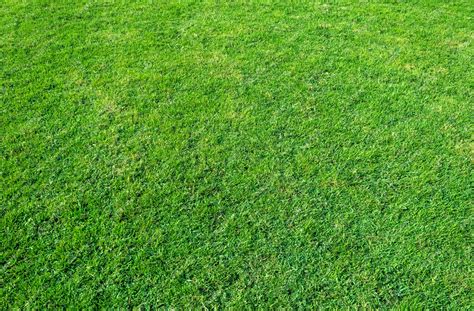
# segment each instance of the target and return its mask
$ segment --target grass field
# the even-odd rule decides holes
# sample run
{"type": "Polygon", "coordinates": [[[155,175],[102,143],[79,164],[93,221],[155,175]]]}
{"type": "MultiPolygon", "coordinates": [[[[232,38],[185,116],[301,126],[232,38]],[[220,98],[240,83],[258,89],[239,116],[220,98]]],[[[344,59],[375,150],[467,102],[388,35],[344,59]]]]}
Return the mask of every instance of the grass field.
{"type": "Polygon", "coordinates": [[[0,308],[107,307],[150,306],[181,309],[211,308],[252,309],[319,307],[473,309],[473,177],[474,1],[339,1],[335,2],[203,1],[0,1],[0,217],[1,242],[0,308]]]}

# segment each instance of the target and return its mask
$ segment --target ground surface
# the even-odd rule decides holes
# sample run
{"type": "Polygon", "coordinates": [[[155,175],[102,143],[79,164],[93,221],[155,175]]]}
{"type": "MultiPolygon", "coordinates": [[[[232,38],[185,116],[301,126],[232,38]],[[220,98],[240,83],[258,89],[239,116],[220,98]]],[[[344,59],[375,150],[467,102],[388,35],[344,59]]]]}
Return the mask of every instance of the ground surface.
{"type": "Polygon", "coordinates": [[[397,307],[410,306],[472,308],[473,142],[473,1],[407,1],[268,4],[256,3],[193,3],[185,1],[147,1],[131,4],[124,2],[0,1],[0,163],[1,248],[0,307],[115,306],[151,305],[180,308],[211,307],[344,307],[397,307]]]}

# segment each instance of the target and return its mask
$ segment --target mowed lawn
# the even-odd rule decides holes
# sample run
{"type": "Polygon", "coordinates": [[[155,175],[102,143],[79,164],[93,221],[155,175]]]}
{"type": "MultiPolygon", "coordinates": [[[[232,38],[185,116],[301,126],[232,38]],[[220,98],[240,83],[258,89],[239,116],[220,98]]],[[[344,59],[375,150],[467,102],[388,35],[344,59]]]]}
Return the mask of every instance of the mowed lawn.
{"type": "Polygon", "coordinates": [[[474,1],[132,1],[25,1],[1,0],[0,7],[0,308],[49,308],[158,307],[179,309],[399,308],[466,309],[473,308],[473,194],[474,1]]]}

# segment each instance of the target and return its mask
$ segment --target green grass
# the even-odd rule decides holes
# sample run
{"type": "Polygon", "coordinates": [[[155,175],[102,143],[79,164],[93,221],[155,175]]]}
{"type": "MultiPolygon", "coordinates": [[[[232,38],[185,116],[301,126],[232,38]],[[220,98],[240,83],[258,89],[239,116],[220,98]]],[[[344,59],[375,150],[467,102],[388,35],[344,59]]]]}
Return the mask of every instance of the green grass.
{"type": "Polygon", "coordinates": [[[0,1],[0,218],[1,241],[0,308],[160,306],[179,309],[210,308],[395,308],[468,309],[473,307],[473,169],[474,3],[470,1],[430,1],[252,2],[148,1],[129,3],[118,1],[0,1]]]}

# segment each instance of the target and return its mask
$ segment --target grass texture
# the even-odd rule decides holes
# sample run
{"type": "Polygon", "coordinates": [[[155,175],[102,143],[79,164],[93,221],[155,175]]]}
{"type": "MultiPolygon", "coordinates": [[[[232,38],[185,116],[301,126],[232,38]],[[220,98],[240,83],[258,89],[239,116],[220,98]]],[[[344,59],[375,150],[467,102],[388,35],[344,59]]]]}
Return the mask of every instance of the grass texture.
{"type": "Polygon", "coordinates": [[[179,309],[426,308],[468,309],[473,307],[473,116],[474,2],[468,1],[138,1],[0,1],[0,219],[1,241],[0,308],[47,308],[158,307],[179,309]]]}

